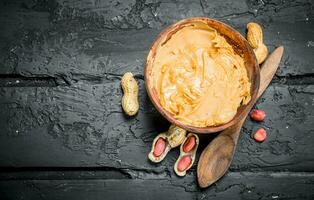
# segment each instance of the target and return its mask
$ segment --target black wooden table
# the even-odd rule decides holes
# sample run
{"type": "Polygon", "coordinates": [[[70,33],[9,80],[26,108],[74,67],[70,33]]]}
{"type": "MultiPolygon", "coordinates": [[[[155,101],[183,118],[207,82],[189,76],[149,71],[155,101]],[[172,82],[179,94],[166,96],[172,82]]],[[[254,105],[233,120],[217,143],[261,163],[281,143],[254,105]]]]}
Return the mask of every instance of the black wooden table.
{"type": "MultiPolygon", "coordinates": [[[[220,0],[203,0],[197,1],[189,0],[165,1],[151,0],[113,1],[91,0],[36,0],[6,1],[2,0],[0,4],[0,146],[0,199],[181,199],[314,199],[314,28],[314,2],[310,0],[220,0]],[[184,178],[177,177],[173,171],[173,165],[179,153],[178,149],[172,150],[161,164],[151,164],[147,158],[154,137],[169,126],[168,122],[155,110],[147,96],[143,80],[143,68],[148,50],[155,37],[166,26],[178,20],[193,16],[205,16],[215,18],[227,23],[245,35],[247,22],[256,21],[263,25],[265,42],[271,51],[278,45],[285,45],[285,53],[276,77],[256,106],[268,112],[267,119],[260,124],[247,120],[241,134],[239,144],[232,164],[228,173],[212,187],[202,190],[196,185],[196,163],[184,178]],[[120,79],[127,70],[135,73],[140,87],[140,111],[136,117],[128,118],[122,113],[120,79]],[[260,144],[251,139],[251,134],[259,127],[266,127],[268,134],[267,140],[260,144]]],[[[202,135],[198,155],[210,141],[216,135],[202,135]]]]}

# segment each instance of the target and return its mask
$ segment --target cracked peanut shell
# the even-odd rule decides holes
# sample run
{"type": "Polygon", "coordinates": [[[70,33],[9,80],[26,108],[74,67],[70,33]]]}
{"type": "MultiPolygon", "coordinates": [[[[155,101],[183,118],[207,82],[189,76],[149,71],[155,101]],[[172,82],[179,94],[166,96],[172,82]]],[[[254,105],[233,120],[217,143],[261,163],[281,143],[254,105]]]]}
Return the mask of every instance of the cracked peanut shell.
{"type": "Polygon", "coordinates": [[[172,149],[180,145],[185,140],[187,131],[177,126],[172,124],[169,129],[167,133],[167,139],[172,149]]]}
{"type": "Polygon", "coordinates": [[[187,171],[191,168],[195,160],[195,158],[199,143],[199,136],[198,138],[197,134],[191,133],[189,133],[186,138],[183,142],[180,147],[180,154],[174,166],[174,170],[177,175],[180,176],[185,176],[187,171]],[[185,142],[188,141],[189,137],[195,137],[195,145],[190,152],[184,152],[183,149],[185,142]],[[190,164],[188,166],[187,165],[183,171],[179,171],[178,168],[179,163],[182,158],[186,156],[190,156],[191,160],[190,164]]]}
{"type": "Polygon", "coordinates": [[[167,154],[171,149],[171,147],[168,141],[167,140],[167,133],[165,132],[163,133],[159,133],[161,134],[157,135],[153,141],[150,153],[149,152],[148,157],[152,162],[157,163],[161,162],[165,157],[167,154]],[[159,138],[163,138],[164,139],[166,143],[165,148],[163,152],[160,156],[156,157],[154,154],[155,147],[156,143],[159,138]]]}

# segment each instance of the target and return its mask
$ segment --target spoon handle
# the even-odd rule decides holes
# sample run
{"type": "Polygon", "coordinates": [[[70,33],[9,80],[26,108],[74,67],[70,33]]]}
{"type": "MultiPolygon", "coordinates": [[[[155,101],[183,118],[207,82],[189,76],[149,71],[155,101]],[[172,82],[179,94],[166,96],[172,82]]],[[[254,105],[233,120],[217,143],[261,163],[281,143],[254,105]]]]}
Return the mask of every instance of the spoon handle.
{"type": "MultiPolygon", "coordinates": [[[[223,131],[213,140],[208,145],[203,151],[198,162],[197,173],[198,182],[200,187],[204,188],[209,186],[215,182],[225,174],[231,164],[241,129],[245,119],[245,117],[238,122],[234,125],[228,128],[223,131]]],[[[267,59],[264,63],[261,68],[260,75],[260,85],[258,93],[258,99],[266,89],[275,74],[278,67],[284,50],[283,46],[280,46],[274,50],[274,51],[267,59]]],[[[249,111],[244,115],[247,116],[249,111]]]]}

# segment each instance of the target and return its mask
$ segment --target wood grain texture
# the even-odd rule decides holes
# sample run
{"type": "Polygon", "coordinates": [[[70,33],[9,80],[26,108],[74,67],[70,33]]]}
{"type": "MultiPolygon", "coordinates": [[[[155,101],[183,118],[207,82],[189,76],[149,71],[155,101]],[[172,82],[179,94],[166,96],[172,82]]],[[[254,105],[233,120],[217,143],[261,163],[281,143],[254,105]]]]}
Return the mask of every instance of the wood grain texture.
{"type": "MultiPolygon", "coordinates": [[[[131,120],[125,117],[118,102],[122,94],[118,80],[110,84],[100,84],[92,85],[82,82],[70,87],[34,88],[29,87],[23,88],[4,88],[0,89],[2,97],[0,100],[1,108],[0,122],[1,120],[0,161],[1,166],[77,166],[114,166],[142,168],[159,171],[166,168],[171,169],[179,153],[177,149],[172,151],[161,165],[151,165],[146,157],[150,149],[151,143],[157,133],[167,130],[168,124],[153,108],[146,95],[140,95],[140,105],[143,105],[136,117],[131,120]]],[[[247,169],[252,170],[312,170],[313,156],[310,152],[313,150],[312,139],[314,110],[313,106],[313,85],[292,85],[286,86],[275,83],[267,89],[257,105],[259,109],[265,110],[268,115],[264,122],[258,125],[265,127],[269,133],[267,142],[257,145],[251,138],[251,133],[259,126],[254,122],[247,120],[242,131],[236,156],[231,168],[233,170],[247,169]]],[[[203,136],[200,140],[200,152],[213,137],[203,136]]],[[[144,91],[144,84],[140,82],[140,91],[144,91]]]]}
{"type": "Polygon", "coordinates": [[[53,179],[50,175],[50,179],[34,180],[8,180],[0,182],[0,195],[5,199],[49,199],[75,199],[80,200],[92,198],[96,200],[105,198],[110,200],[121,199],[155,199],[160,198],[168,200],[179,199],[216,199],[220,200],[227,199],[290,199],[295,200],[300,199],[309,200],[314,198],[313,185],[314,178],[312,173],[307,173],[299,174],[282,172],[280,173],[262,173],[234,172],[227,175],[217,184],[206,190],[201,190],[195,186],[193,174],[181,179],[174,177],[158,177],[150,176],[149,178],[127,179],[108,179],[104,178],[92,179],[53,179]]]}
{"type": "MultiPolygon", "coordinates": [[[[313,4],[312,0],[284,1],[271,0],[267,1],[247,0],[234,1],[188,0],[172,1],[130,0],[98,1],[82,0],[78,1],[52,0],[2,0],[0,4],[0,166],[1,177],[0,191],[6,199],[16,199],[30,197],[34,199],[62,199],[67,195],[72,198],[82,199],[86,197],[113,199],[115,194],[121,193],[121,198],[132,192],[128,199],[139,198],[135,195],[144,187],[149,191],[142,196],[159,199],[158,194],[153,197],[148,193],[154,194],[155,188],[172,198],[189,199],[269,199],[273,197],[280,199],[313,199],[313,183],[312,176],[314,161],[313,153],[314,147],[314,79],[313,72],[314,52],[313,41],[314,19],[313,4]],[[244,35],[246,24],[250,21],[255,21],[263,25],[265,43],[271,52],[279,44],[285,45],[285,55],[273,82],[257,103],[255,107],[265,110],[268,115],[264,122],[258,124],[250,120],[246,121],[239,137],[238,146],[229,173],[216,184],[205,190],[198,190],[196,184],[196,164],[191,168],[186,177],[179,179],[172,170],[179,153],[178,149],[172,150],[161,164],[155,165],[149,162],[147,157],[153,138],[159,133],[168,129],[169,124],[153,107],[145,92],[143,80],[143,66],[151,43],[164,27],[181,19],[193,16],[202,16],[215,18],[229,24],[244,35]],[[140,91],[140,110],[138,115],[130,120],[122,114],[120,102],[122,93],[119,83],[121,76],[126,71],[132,71],[139,83],[140,91]],[[261,144],[256,144],[250,135],[260,126],[267,128],[268,140],[261,144]],[[68,187],[57,194],[58,189],[68,183],[68,187]],[[127,190],[136,185],[139,189],[127,190]],[[72,186],[81,189],[71,191],[72,186]],[[124,185],[121,189],[117,189],[117,185],[124,185]]],[[[199,154],[216,135],[200,136],[199,154]]]]}

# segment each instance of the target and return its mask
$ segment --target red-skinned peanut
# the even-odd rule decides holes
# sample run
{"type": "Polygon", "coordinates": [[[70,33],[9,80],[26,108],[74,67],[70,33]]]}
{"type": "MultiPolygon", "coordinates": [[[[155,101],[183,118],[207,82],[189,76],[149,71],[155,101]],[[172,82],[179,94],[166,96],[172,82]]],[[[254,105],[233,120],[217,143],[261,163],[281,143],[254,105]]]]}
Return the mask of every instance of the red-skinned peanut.
{"type": "Polygon", "coordinates": [[[251,113],[250,115],[251,117],[254,121],[258,121],[259,122],[264,120],[266,116],[266,113],[262,110],[258,109],[254,109],[251,113]]]}
{"type": "Polygon", "coordinates": [[[154,152],[153,153],[155,157],[159,157],[165,150],[166,146],[166,142],[163,138],[159,138],[156,143],[154,148],[154,152]]]}
{"type": "Polygon", "coordinates": [[[259,128],[255,133],[253,137],[254,137],[255,141],[260,142],[262,142],[266,139],[267,135],[266,130],[262,128],[259,128]]]}
{"type": "Polygon", "coordinates": [[[189,137],[186,141],[183,146],[183,151],[186,153],[190,152],[195,146],[196,142],[196,140],[194,136],[190,136],[192,137],[189,137]]]}
{"type": "Polygon", "coordinates": [[[178,171],[181,172],[185,171],[190,165],[192,161],[192,159],[190,155],[185,155],[187,156],[183,156],[179,162],[177,166],[178,171]]]}

